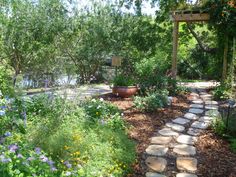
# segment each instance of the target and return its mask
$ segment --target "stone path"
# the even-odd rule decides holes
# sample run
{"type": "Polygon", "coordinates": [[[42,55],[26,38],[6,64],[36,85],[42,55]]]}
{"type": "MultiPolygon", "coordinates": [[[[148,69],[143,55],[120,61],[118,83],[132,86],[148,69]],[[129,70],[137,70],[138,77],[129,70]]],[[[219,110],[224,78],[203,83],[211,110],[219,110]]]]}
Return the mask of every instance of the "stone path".
{"type": "Polygon", "coordinates": [[[192,97],[188,112],[181,117],[176,117],[170,122],[166,123],[164,127],[160,130],[151,138],[151,144],[147,148],[145,154],[145,163],[147,168],[146,177],[197,177],[198,160],[196,156],[197,150],[194,145],[198,138],[198,135],[207,128],[215,117],[219,115],[218,108],[218,104],[216,101],[212,101],[212,95],[209,94],[202,89],[197,89],[199,90],[194,90],[191,94],[192,97]]]}

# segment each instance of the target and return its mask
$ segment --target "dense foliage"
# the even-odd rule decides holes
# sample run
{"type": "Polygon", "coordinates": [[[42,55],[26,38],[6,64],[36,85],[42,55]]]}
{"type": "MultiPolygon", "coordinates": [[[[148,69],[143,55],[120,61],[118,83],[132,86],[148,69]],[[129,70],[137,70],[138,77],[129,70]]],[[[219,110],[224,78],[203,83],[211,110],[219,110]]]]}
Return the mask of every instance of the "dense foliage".
{"type": "Polygon", "coordinates": [[[1,141],[0,148],[1,154],[0,172],[1,176],[14,176],[18,175],[25,176],[30,176],[34,175],[41,176],[108,176],[112,174],[114,176],[122,176],[130,172],[130,165],[134,162],[135,156],[134,143],[128,137],[126,133],[127,126],[124,122],[121,114],[117,108],[112,105],[101,100],[87,100],[79,106],[77,103],[71,103],[60,98],[50,95],[37,96],[32,99],[25,99],[20,102],[16,100],[9,100],[1,99],[1,128],[1,141]],[[13,114],[12,110],[19,110],[13,114]],[[22,168],[26,165],[28,167],[22,168]]]}

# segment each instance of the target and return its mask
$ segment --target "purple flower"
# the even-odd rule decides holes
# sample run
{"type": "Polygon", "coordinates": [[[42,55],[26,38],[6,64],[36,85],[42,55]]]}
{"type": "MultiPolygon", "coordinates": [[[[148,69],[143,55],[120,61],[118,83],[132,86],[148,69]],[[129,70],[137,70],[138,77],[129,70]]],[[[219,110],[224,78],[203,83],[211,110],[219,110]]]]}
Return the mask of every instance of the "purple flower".
{"type": "Polygon", "coordinates": [[[64,163],[67,168],[71,168],[73,166],[68,162],[70,161],[65,161],[64,163]]]}
{"type": "Polygon", "coordinates": [[[41,155],[40,158],[42,162],[47,162],[48,160],[48,159],[45,155],[41,155]]]}
{"type": "Polygon", "coordinates": [[[18,158],[23,158],[23,155],[22,154],[18,154],[17,157],[18,158]]]}
{"type": "Polygon", "coordinates": [[[41,154],[41,149],[38,147],[36,147],[35,150],[36,154],[39,154],[37,155],[41,154]]]}
{"type": "Polygon", "coordinates": [[[15,153],[18,148],[19,150],[19,147],[15,144],[11,144],[13,145],[8,146],[9,151],[15,153]]]}
{"type": "Polygon", "coordinates": [[[52,168],[51,166],[51,171],[57,171],[57,168],[53,166],[52,168]]]}
{"type": "Polygon", "coordinates": [[[47,163],[51,166],[53,166],[55,162],[51,161],[53,160],[48,160],[48,162],[47,163]]]}
{"type": "Polygon", "coordinates": [[[11,132],[7,132],[3,134],[5,135],[3,136],[7,137],[12,136],[11,132]]]}
{"type": "Polygon", "coordinates": [[[67,176],[70,176],[72,173],[68,171],[64,174],[67,176]]]}
{"type": "Polygon", "coordinates": [[[4,116],[5,115],[5,111],[0,110],[0,116],[4,116]]]}
{"type": "Polygon", "coordinates": [[[34,157],[30,157],[26,159],[29,161],[32,161],[36,159],[34,157]]]}
{"type": "Polygon", "coordinates": [[[2,109],[6,109],[7,107],[4,105],[0,107],[2,109]]]}
{"type": "Polygon", "coordinates": [[[11,159],[10,158],[6,158],[4,155],[0,155],[0,160],[2,163],[6,163],[11,162],[11,159]]]}

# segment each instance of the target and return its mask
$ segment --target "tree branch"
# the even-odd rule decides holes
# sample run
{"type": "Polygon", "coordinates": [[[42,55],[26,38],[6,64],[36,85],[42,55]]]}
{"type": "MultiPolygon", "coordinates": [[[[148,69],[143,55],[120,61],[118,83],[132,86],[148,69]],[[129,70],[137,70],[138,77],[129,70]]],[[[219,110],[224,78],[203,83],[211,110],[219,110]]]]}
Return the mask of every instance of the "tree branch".
{"type": "Polygon", "coordinates": [[[187,22],[187,26],[190,32],[197,41],[197,42],[199,46],[204,52],[211,53],[216,53],[217,49],[218,48],[209,48],[208,46],[204,46],[204,45],[201,40],[199,36],[197,34],[193,29],[190,22],[187,22]]]}

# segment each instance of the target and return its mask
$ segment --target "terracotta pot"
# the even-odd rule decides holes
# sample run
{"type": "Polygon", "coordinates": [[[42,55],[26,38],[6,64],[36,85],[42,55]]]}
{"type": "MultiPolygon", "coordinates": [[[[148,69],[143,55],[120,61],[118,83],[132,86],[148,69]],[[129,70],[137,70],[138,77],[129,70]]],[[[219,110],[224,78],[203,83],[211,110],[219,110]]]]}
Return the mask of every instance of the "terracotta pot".
{"type": "Polygon", "coordinates": [[[133,96],[138,90],[138,87],[136,86],[114,86],[112,89],[112,93],[118,96],[125,98],[133,96]]]}

